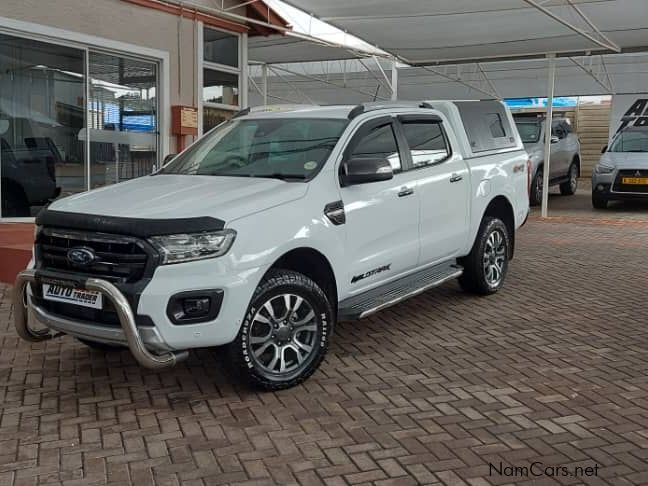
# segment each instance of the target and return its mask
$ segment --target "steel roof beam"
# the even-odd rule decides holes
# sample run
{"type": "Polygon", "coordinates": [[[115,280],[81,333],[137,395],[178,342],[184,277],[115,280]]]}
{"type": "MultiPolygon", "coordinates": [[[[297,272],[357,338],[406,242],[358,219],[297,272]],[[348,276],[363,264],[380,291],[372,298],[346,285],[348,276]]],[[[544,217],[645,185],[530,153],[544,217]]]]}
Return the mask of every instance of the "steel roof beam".
{"type": "Polygon", "coordinates": [[[443,72],[435,69],[428,66],[420,66],[420,68],[456,83],[458,83],[488,96],[495,99],[500,99],[499,94],[495,93],[485,90],[480,87],[473,84],[465,81],[458,77],[454,77],[443,72]]]}
{"type": "MultiPolygon", "coordinates": [[[[613,43],[610,43],[609,40],[602,40],[597,38],[591,34],[563,19],[559,16],[555,14],[550,10],[539,3],[535,0],[522,0],[559,23],[576,33],[599,46],[611,51],[619,53],[621,51],[620,47],[613,43]]],[[[577,9],[581,17],[594,29],[596,33],[600,33],[599,29],[595,27],[579,9],[577,9]]],[[[569,0],[567,0],[568,4],[573,7],[569,0]]]]}

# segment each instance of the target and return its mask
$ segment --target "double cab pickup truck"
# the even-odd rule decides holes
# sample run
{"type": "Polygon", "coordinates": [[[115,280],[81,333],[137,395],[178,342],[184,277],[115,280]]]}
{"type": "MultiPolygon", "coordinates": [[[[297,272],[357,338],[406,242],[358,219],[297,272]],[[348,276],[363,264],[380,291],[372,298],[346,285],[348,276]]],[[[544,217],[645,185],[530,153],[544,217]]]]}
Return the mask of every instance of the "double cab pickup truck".
{"type": "Polygon", "coordinates": [[[233,369],[253,385],[270,390],[293,386],[308,378],[321,364],[338,321],[360,319],[457,277],[464,290],[484,296],[498,291],[504,283],[515,246],[516,231],[526,220],[529,209],[529,161],[510,112],[498,101],[431,101],[419,103],[368,104],[348,106],[249,109],[219,125],[152,175],[55,201],[37,216],[33,260],[16,281],[15,324],[20,337],[34,342],[63,333],[77,338],[89,346],[107,349],[128,347],[140,365],[151,368],[169,367],[185,358],[191,348],[221,347],[233,369]]]}

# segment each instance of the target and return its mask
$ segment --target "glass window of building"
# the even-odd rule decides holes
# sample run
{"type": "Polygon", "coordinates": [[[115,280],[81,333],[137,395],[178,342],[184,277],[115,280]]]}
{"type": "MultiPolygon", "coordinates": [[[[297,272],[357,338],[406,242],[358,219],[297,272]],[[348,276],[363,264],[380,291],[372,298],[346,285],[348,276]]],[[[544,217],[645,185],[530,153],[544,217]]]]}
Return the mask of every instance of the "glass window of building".
{"type": "Polygon", "coordinates": [[[203,113],[203,132],[206,132],[223,121],[231,117],[240,107],[239,91],[240,87],[240,36],[209,28],[203,28],[203,82],[202,91],[203,113]]]}
{"type": "Polygon", "coordinates": [[[85,144],[79,136],[85,126],[85,96],[84,51],[6,35],[0,34],[0,177],[1,217],[32,217],[46,204],[60,195],[72,194],[86,189],[85,144]]]}
{"type": "Polygon", "coordinates": [[[210,62],[238,68],[239,66],[239,36],[214,29],[205,28],[203,36],[203,48],[204,60],[210,62]]]}
{"type": "Polygon", "coordinates": [[[157,159],[157,108],[156,87],[157,83],[156,64],[107,54],[91,52],[89,58],[90,80],[90,148],[91,188],[98,187],[150,174],[153,170],[157,159]]]}
{"type": "Polygon", "coordinates": [[[73,48],[0,33],[0,218],[34,217],[42,207],[57,198],[148,174],[155,168],[158,154],[158,63],[104,53],[95,52],[90,48],[73,48]]]}

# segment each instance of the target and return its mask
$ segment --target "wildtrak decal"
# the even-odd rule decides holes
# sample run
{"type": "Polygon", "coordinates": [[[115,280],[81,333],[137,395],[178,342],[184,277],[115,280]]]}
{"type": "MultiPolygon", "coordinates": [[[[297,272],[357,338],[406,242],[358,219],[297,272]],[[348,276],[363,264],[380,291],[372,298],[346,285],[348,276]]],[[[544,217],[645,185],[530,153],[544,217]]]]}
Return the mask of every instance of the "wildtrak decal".
{"type": "Polygon", "coordinates": [[[391,264],[386,264],[388,265],[385,265],[369,271],[363,274],[357,275],[353,277],[352,276],[351,282],[352,284],[382,272],[387,271],[391,268],[391,264]]]}

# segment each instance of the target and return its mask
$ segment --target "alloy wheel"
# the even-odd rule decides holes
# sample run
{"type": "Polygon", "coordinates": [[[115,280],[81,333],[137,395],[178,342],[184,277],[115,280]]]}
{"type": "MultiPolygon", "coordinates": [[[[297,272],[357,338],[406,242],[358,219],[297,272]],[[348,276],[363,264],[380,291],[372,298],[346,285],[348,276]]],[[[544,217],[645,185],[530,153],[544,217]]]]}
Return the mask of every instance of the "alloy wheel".
{"type": "Polygon", "coordinates": [[[483,266],[485,278],[488,285],[492,288],[497,287],[503,279],[504,273],[504,268],[507,256],[507,249],[505,237],[501,230],[495,228],[489,235],[485,244],[483,258],[483,266]]]}
{"type": "Polygon", "coordinates": [[[572,165],[570,169],[569,179],[570,187],[571,191],[574,192],[576,191],[578,182],[578,173],[577,169],[575,165],[572,165]]]}
{"type": "Polygon", "coordinates": [[[293,373],[307,366],[314,354],[317,342],[318,321],[312,306],[306,299],[297,295],[288,293],[270,297],[256,312],[249,327],[248,335],[252,360],[263,372],[275,375],[280,375],[293,373]]]}

